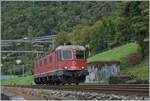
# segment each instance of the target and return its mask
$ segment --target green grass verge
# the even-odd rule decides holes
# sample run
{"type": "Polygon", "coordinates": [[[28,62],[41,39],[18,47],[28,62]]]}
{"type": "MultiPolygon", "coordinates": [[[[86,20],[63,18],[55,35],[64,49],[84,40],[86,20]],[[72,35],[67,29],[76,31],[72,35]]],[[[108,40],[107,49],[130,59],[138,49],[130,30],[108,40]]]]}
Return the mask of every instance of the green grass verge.
{"type": "Polygon", "coordinates": [[[106,51],[102,53],[100,53],[91,57],[90,56],[87,60],[88,62],[99,61],[121,61],[122,58],[126,58],[127,57],[131,54],[137,52],[137,51],[139,47],[139,45],[135,43],[131,43],[124,45],[107,51],[106,51]]]}
{"type": "Polygon", "coordinates": [[[19,85],[28,85],[35,84],[33,78],[33,76],[29,76],[25,77],[19,77],[13,78],[1,79],[1,85],[10,85],[14,84],[19,85]]]}
{"type": "Polygon", "coordinates": [[[136,66],[131,66],[127,68],[126,68],[120,72],[122,73],[120,74],[122,74],[131,75],[129,76],[133,75],[137,78],[135,79],[144,80],[148,80],[149,78],[149,59],[147,58],[139,64],[135,65],[136,66]]]}

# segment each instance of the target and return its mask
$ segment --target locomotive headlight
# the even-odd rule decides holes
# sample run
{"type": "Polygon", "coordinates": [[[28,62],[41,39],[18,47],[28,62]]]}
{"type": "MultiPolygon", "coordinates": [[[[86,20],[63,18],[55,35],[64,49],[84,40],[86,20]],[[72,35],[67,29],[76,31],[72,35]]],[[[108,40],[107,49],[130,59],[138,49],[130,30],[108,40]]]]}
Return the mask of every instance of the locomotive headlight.
{"type": "Polygon", "coordinates": [[[86,67],[81,67],[83,69],[86,67]]]}
{"type": "Polygon", "coordinates": [[[63,67],[66,69],[68,69],[68,67],[63,67]]]}

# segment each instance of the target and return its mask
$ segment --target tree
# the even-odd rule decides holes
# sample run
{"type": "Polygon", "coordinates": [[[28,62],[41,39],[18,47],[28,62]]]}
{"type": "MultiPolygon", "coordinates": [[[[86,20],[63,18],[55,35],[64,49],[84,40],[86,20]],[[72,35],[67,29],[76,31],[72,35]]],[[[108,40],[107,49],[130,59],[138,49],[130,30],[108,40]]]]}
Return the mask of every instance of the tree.
{"type": "Polygon", "coordinates": [[[56,46],[54,47],[58,47],[57,46],[65,44],[70,42],[69,38],[70,40],[68,33],[64,32],[60,32],[59,34],[58,32],[56,39],[56,44],[55,42],[56,46]]]}
{"type": "Polygon", "coordinates": [[[148,35],[149,29],[149,25],[148,21],[149,9],[148,1],[138,1],[136,2],[127,2],[125,3],[125,7],[123,11],[123,14],[125,17],[124,21],[122,23],[122,30],[121,30],[123,34],[126,39],[126,41],[135,41],[140,45],[142,54],[144,57],[148,52],[148,42],[143,41],[146,39],[148,39],[149,33],[148,35]]]}
{"type": "Polygon", "coordinates": [[[102,51],[113,48],[114,47],[118,45],[119,45],[120,31],[119,26],[123,18],[119,17],[106,17],[102,19],[103,20],[98,21],[92,26],[94,30],[92,36],[91,40],[92,42],[90,46],[92,46],[92,49],[93,53],[102,51]]]}

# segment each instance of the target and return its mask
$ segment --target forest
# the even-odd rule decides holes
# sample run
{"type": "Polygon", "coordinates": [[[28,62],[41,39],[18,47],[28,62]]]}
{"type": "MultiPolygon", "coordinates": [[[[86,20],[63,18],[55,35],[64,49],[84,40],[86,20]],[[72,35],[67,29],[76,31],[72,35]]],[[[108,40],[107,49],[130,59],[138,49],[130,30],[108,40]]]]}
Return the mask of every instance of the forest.
{"type": "Polygon", "coordinates": [[[89,49],[91,50],[92,55],[102,52],[127,43],[134,42],[139,43],[141,52],[143,57],[147,56],[149,51],[148,45],[149,37],[149,1],[106,1],[108,2],[100,1],[58,1],[42,1],[44,2],[36,1],[2,1],[1,6],[1,39],[18,39],[24,36],[28,36],[30,38],[40,36],[50,35],[57,34],[56,43],[56,47],[64,43],[69,43],[78,45],[82,45],[84,46],[89,45],[89,49]]]}

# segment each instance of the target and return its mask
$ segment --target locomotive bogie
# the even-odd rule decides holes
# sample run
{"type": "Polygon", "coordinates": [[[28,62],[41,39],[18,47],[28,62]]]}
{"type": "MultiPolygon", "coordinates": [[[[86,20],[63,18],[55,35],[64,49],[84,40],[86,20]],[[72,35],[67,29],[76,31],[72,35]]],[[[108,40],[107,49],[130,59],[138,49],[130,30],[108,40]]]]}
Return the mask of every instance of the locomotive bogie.
{"type": "Polygon", "coordinates": [[[47,76],[45,75],[42,76],[42,75],[34,79],[36,84],[52,84],[56,83],[57,84],[64,84],[69,83],[67,84],[76,83],[74,84],[82,82],[85,80],[86,73],[87,75],[87,70],[81,71],[75,70],[77,71],[64,70],[66,71],[60,71],[52,74],[55,74],[53,75],[48,75],[47,73],[47,76]]]}

